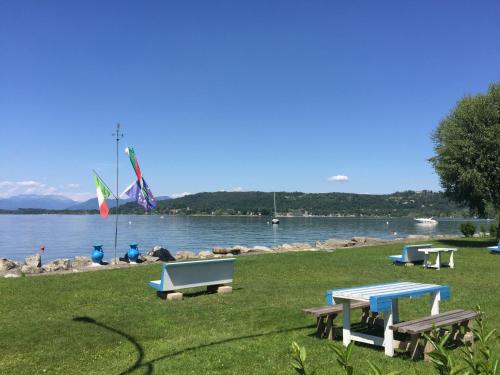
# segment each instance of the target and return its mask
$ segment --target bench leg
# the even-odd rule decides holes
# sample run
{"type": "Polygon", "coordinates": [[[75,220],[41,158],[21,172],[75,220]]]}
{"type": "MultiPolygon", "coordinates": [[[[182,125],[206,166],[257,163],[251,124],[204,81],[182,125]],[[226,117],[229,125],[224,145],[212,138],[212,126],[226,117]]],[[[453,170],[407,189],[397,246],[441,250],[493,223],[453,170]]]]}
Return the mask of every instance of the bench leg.
{"type": "Polygon", "coordinates": [[[424,348],[424,361],[426,362],[430,362],[430,357],[428,354],[434,350],[434,348],[430,342],[431,341],[426,340],[424,348]]]}
{"type": "Polygon", "coordinates": [[[362,314],[360,323],[367,324],[369,324],[370,316],[370,312],[369,307],[366,307],[362,309],[362,314]]]}
{"type": "Polygon", "coordinates": [[[455,342],[455,343],[460,341],[462,335],[461,332],[461,324],[454,324],[453,323],[450,337],[453,342],[455,342]]]}
{"type": "Polygon", "coordinates": [[[327,317],[326,329],[325,336],[326,337],[331,340],[333,340],[335,336],[335,328],[333,324],[333,320],[336,318],[337,314],[329,314],[327,317]]]}
{"type": "Polygon", "coordinates": [[[420,339],[421,335],[419,334],[413,334],[415,335],[411,335],[409,349],[409,353],[410,357],[412,360],[416,360],[420,358],[422,349],[421,351],[420,339]]]}
{"type": "Polygon", "coordinates": [[[472,345],[474,345],[474,334],[472,330],[473,322],[474,321],[470,320],[466,323],[463,340],[464,343],[469,343],[472,345]]]}
{"type": "Polygon", "coordinates": [[[208,286],[207,287],[207,292],[210,293],[216,293],[218,289],[221,285],[210,285],[208,286]]]}
{"type": "Polygon", "coordinates": [[[317,326],[316,337],[321,338],[324,336],[325,332],[325,327],[324,316],[318,316],[317,319],[317,326]]]}

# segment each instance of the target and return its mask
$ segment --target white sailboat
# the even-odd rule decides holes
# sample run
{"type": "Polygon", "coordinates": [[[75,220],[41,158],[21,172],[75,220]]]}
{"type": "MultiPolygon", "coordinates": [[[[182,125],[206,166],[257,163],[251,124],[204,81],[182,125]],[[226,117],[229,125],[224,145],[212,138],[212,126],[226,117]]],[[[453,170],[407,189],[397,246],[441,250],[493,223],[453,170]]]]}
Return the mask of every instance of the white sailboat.
{"type": "Polygon", "coordinates": [[[276,224],[275,225],[279,224],[280,221],[279,220],[277,217],[276,201],[275,196],[275,192],[273,193],[274,207],[274,217],[272,219],[272,224],[276,224]]]}

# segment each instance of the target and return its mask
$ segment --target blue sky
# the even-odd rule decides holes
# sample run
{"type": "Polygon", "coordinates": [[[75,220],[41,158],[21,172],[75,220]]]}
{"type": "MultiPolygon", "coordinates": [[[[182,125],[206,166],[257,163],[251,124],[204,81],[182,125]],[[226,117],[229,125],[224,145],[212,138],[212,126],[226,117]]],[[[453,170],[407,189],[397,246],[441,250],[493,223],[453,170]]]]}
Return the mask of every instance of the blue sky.
{"type": "Polygon", "coordinates": [[[111,134],[119,121],[126,135],[120,147],[121,188],[131,182],[134,176],[123,150],[126,145],[135,147],[142,170],[153,192],[158,195],[221,190],[241,190],[380,193],[409,189],[439,189],[439,182],[427,160],[433,153],[430,134],[461,96],[485,91],[489,84],[500,79],[500,1],[387,1],[383,2],[283,1],[191,1],[177,2],[21,1],[0,3],[0,134],[1,144],[0,197],[24,192],[61,193],[81,200],[94,195],[91,169],[96,169],[110,184],[114,179],[114,142],[111,134]],[[345,181],[327,181],[330,176],[347,176],[345,181]]]}

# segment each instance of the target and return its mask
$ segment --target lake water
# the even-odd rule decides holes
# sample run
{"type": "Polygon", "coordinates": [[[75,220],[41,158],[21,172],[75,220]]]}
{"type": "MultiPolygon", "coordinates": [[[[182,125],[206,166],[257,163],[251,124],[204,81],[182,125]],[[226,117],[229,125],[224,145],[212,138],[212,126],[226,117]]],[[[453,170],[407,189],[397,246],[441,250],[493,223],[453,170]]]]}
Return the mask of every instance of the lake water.
{"type": "MultiPolygon", "coordinates": [[[[169,216],[121,215],[118,222],[118,255],[124,255],[130,243],[137,242],[140,250],[144,252],[156,245],[163,245],[173,253],[179,250],[190,250],[196,252],[210,249],[215,246],[230,246],[234,245],[253,246],[257,245],[270,246],[286,243],[323,241],[329,238],[349,239],[355,236],[365,236],[392,239],[396,237],[405,237],[411,234],[460,234],[459,227],[461,220],[440,220],[438,225],[428,226],[415,223],[412,219],[362,218],[325,218],[319,217],[299,218],[282,218],[279,226],[268,224],[268,218],[257,217],[185,216],[169,216]]],[[[44,261],[57,258],[71,258],[77,255],[89,255],[93,244],[100,244],[104,246],[105,259],[111,259],[114,251],[115,216],[103,219],[98,215],[0,215],[0,257],[21,260],[26,256],[37,252],[41,244],[45,245],[44,261]]],[[[488,222],[476,220],[476,225],[488,222]]]]}
{"type": "MultiPolygon", "coordinates": [[[[153,246],[159,244],[165,246],[173,253],[179,250],[190,250],[196,252],[210,249],[215,246],[229,246],[236,245],[253,246],[258,245],[271,246],[285,243],[322,241],[330,238],[349,239],[355,236],[366,236],[390,239],[397,237],[405,237],[411,234],[459,234],[459,226],[462,220],[440,220],[439,224],[434,226],[421,225],[408,218],[395,219],[377,218],[282,218],[279,227],[268,224],[268,218],[256,217],[202,217],[168,216],[122,215],[119,219],[118,255],[122,256],[127,250],[130,243],[137,242],[141,251],[145,252],[153,246]]],[[[70,258],[76,255],[90,255],[93,244],[102,244],[105,252],[105,259],[111,259],[114,251],[114,235],[115,225],[114,216],[103,219],[98,215],[0,215],[0,256],[21,261],[25,256],[36,253],[42,243],[47,248],[43,257],[45,261],[57,258],[70,258]]],[[[488,221],[475,221],[477,225],[488,221]]]]}

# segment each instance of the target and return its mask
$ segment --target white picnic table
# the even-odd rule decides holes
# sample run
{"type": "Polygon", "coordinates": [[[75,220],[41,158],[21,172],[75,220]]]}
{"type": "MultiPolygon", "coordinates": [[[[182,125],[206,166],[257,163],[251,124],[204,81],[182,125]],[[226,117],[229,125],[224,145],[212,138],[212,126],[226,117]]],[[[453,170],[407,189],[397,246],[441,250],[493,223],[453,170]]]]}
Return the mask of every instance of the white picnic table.
{"type": "Polygon", "coordinates": [[[341,303],[343,306],[343,343],[345,347],[350,344],[351,340],[384,347],[386,356],[394,356],[394,337],[393,332],[390,328],[392,325],[399,322],[399,315],[398,302],[400,298],[414,298],[429,294],[431,301],[431,315],[435,315],[439,314],[439,301],[449,299],[450,295],[450,291],[449,287],[440,285],[409,282],[396,282],[383,284],[363,286],[351,288],[331,290],[327,291],[327,304],[333,304],[341,303]],[[375,336],[363,333],[351,331],[350,316],[350,308],[351,302],[364,301],[370,303],[370,311],[379,313],[382,312],[384,317],[384,337],[375,336]]]}
{"type": "Polygon", "coordinates": [[[424,259],[423,268],[431,268],[440,269],[442,265],[447,265],[451,268],[454,268],[454,254],[457,250],[457,248],[422,248],[417,251],[424,253],[424,259]],[[437,254],[436,260],[436,264],[430,264],[428,261],[430,254],[437,254]],[[442,261],[443,260],[442,253],[450,253],[449,261],[447,264],[442,261]]]}

